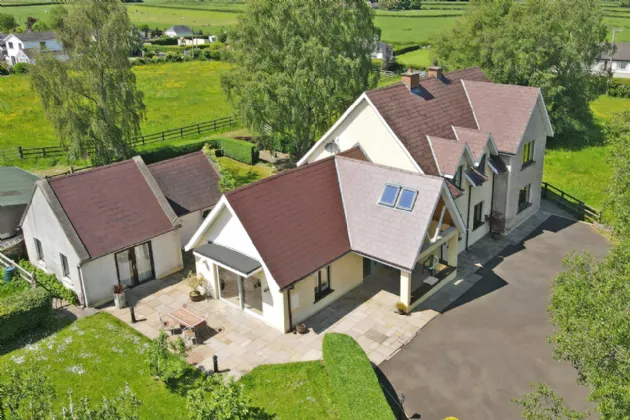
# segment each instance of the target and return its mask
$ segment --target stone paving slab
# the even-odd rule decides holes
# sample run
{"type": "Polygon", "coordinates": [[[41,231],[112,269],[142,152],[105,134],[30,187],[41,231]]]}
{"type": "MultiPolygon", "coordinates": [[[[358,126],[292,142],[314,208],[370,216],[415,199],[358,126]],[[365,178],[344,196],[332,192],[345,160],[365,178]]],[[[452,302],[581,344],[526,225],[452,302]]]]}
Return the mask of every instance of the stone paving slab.
{"type": "Polygon", "coordinates": [[[474,272],[485,265],[505,247],[520,242],[551,215],[547,212],[539,211],[507,235],[496,239],[487,236],[459,255],[457,277],[434,294],[406,316],[399,315],[395,310],[400,282],[398,270],[383,268],[364,281],[364,283],[305,321],[309,331],[305,336],[294,333],[284,334],[225,301],[212,299],[194,303],[188,299],[189,287],[181,281],[185,273],[178,273],[161,280],[153,281],[129,291],[129,301],[135,302],[137,315],[141,322],[130,324],[129,310],[110,307],[105,309],[150,338],[156,337],[167,314],[183,306],[202,317],[207,317],[212,336],[202,344],[194,346],[188,357],[188,362],[212,371],[212,355],[218,356],[220,370],[229,370],[229,374],[238,378],[258,365],[322,359],[321,347],[324,334],[328,332],[344,333],[354,337],[364,350],[372,362],[378,365],[395,354],[425,326],[480,279],[474,272]]]}

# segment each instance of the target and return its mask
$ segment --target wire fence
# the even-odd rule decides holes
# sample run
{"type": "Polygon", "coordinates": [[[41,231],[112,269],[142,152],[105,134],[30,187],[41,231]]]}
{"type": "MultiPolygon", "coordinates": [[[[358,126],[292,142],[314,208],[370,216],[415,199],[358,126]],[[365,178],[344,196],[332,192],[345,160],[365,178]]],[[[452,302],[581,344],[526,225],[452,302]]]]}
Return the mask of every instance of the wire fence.
{"type": "MultiPolygon", "coordinates": [[[[228,131],[236,126],[237,121],[234,115],[220,118],[195,124],[184,126],[155,133],[136,137],[129,140],[129,144],[134,148],[141,147],[160,142],[211,132],[215,132],[228,131]]],[[[0,157],[4,163],[13,160],[22,160],[44,158],[67,157],[69,152],[68,149],[62,146],[47,146],[31,148],[27,148],[20,146],[16,148],[0,150],[0,157]]],[[[91,148],[85,151],[91,153],[95,150],[91,148]]]]}

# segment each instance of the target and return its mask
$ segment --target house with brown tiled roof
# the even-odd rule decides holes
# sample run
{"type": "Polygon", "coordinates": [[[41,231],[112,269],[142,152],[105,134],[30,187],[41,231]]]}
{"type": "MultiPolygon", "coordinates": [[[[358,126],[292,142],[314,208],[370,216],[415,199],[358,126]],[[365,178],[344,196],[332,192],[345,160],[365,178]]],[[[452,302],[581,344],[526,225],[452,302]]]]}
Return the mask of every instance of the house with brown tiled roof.
{"type": "Polygon", "coordinates": [[[97,306],[113,299],[113,286],[119,284],[132,287],[149,280],[166,276],[183,269],[182,244],[187,242],[200,225],[204,214],[214,207],[221,195],[218,189],[219,175],[212,163],[201,151],[147,166],[141,157],[67,175],[38,180],[21,224],[30,261],[37,267],[56,276],[64,286],[74,291],[85,306],[97,306]]]}
{"type": "Polygon", "coordinates": [[[399,291],[399,300],[411,310],[457,276],[457,240],[466,229],[444,178],[370,162],[359,146],[337,154],[234,190],[224,195],[186,246],[195,256],[197,273],[204,277],[207,291],[214,297],[225,301],[281,331],[285,332],[359,286],[378,269],[388,269],[393,273],[390,288],[399,291]]]}
{"type": "Polygon", "coordinates": [[[491,227],[501,234],[511,230],[537,211],[540,205],[541,187],[546,140],[553,132],[541,92],[538,88],[491,83],[478,67],[444,74],[439,66],[428,68],[427,78],[421,78],[419,73],[410,70],[403,75],[400,83],[366,92],[361,96],[302,158],[297,165],[306,165],[358,146],[369,161],[393,167],[444,178],[466,226],[457,246],[461,252],[490,232],[491,227]]]}

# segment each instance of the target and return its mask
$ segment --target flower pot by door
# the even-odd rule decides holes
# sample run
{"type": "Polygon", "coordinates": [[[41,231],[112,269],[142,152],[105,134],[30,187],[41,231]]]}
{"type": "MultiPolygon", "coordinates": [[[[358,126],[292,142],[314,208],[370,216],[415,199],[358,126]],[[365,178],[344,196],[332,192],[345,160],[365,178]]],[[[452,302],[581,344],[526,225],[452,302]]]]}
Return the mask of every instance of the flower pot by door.
{"type": "Polygon", "coordinates": [[[122,309],[126,307],[126,300],[124,292],[119,294],[114,294],[114,299],[116,308],[118,309],[122,309]]]}

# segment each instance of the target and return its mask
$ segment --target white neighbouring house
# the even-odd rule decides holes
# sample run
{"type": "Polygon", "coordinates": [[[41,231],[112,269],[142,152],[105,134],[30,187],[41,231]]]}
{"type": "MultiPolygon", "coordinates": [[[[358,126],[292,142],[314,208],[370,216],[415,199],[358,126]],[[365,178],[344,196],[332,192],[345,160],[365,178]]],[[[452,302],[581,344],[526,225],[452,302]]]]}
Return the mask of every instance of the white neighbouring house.
{"type": "Polygon", "coordinates": [[[630,43],[615,43],[613,54],[607,53],[598,58],[592,68],[593,72],[597,72],[600,73],[609,71],[612,72],[612,76],[616,78],[630,78],[630,43]]]}
{"type": "Polygon", "coordinates": [[[6,35],[3,40],[5,60],[9,66],[19,63],[35,64],[37,54],[42,53],[48,53],[53,54],[60,59],[66,58],[61,43],[57,40],[54,32],[35,32],[32,31],[23,33],[6,35]]]}
{"type": "Polygon", "coordinates": [[[215,167],[202,152],[198,152],[146,166],[141,157],[89,170],[37,181],[32,197],[23,217],[21,224],[30,261],[36,266],[55,275],[67,287],[75,292],[83,305],[94,307],[113,300],[112,287],[118,283],[131,287],[149,280],[163,277],[183,269],[182,244],[187,242],[200,225],[205,214],[212,209],[221,195],[218,189],[219,175],[215,167]]]}
{"type": "Polygon", "coordinates": [[[164,31],[164,34],[172,38],[175,37],[179,38],[180,37],[188,37],[193,36],[193,32],[191,28],[187,26],[183,25],[175,25],[171,27],[170,27],[164,31]]]}
{"type": "Polygon", "coordinates": [[[503,220],[501,233],[511,230],[539,209],[544,158],[547,137],[554,134],[540,89],[528,87],[490,83],[480,69],[474,68],[443,74],[440,67],[429,67],[427,78],[421,79],[419,73],[406,72],[401,83],[364,93],[297,164],[302,165],[310,164],[335,153],[359,146],[371,161],[385,165],[445,178],[467,228],[460,239],[460,252],[490,232],[486,219],[491,213],[500,214],[503,220]]]}

